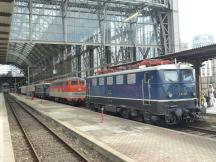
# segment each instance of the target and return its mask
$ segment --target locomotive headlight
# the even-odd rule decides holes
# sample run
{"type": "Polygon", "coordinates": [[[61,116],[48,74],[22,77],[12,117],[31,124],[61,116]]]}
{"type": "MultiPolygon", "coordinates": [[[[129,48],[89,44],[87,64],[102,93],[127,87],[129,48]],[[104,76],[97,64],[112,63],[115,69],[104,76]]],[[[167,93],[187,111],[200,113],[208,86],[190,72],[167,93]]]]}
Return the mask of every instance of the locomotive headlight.
{"type": "Polygon", "coordinates": [[[168,97],[171,98],[173,97],[173,94],[169,92],[168,93],[168,97]]]}
{"type": "Polygon", "coordinates": [[[196,93],[194,91],[192,95],[195,97],[196,95],[196,93]]]}

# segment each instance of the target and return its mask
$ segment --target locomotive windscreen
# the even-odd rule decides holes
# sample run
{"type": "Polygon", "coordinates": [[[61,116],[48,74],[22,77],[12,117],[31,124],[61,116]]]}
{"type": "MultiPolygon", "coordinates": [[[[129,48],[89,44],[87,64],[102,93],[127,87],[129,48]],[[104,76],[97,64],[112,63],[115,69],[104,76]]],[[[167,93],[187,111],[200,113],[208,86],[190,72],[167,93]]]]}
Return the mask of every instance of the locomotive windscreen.
{"type": "Polygon", "coordinates": [[[178,76],[178,72],[175,70],[166,70],[168,71],[164,71],[164,77],[166,82],[178,82],[179,78],[178,76]]]}
{"type": "Polygon", "coordinates": [[[182,72],[182,77],[183,81],[190,82],[194,81],[193,71],[189,69],[185,69],[180,71],[182,72]]]}

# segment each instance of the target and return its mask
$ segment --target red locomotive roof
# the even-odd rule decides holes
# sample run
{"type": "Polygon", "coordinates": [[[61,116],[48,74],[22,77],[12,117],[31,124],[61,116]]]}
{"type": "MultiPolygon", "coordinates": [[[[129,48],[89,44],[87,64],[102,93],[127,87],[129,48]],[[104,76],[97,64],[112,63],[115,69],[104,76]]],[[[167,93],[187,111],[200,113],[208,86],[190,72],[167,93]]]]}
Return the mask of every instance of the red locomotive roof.
{"type": "Polygon", "coordinates": [[[169,60],[155,59],[146,59],[148,60],[144,60],[138,64],[140,65],[144,65],[148,67],[151,66],[155,66],[167,64],[172,64],[173,62],[169,60]]]}
{"type": "Polygon", "coordinates": [[[113,67],[111,67],[107,69],[102,69],[97,71],[96,73],[99,74],[105,74],[119,71],[133,69],[139,68],[139,66],[144,66],[148,67],[162,65],[168,64],[172,64],[173,62],[169,60],[155,59],[146,59],[138,63],[126,65],[121,66],[112,68],[113,67]]]}

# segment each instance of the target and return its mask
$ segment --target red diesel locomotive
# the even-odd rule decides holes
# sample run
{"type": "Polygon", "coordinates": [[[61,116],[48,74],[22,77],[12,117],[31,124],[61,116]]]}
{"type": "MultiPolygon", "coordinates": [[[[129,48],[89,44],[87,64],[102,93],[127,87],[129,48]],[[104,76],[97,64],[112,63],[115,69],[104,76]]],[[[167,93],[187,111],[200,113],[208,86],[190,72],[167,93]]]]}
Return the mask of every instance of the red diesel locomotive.
{"type": "Polygon", "coordinates": [[[61,102],[65,102],[73,104],[80,104],[85,102],[86,92],[86,82],[84,79],[76,77],[71,77],[73,78],[69,78],[58,80],[57,80],[51,83],[49,87],[49,97],[53,100],[55,100],[61,102]]]}

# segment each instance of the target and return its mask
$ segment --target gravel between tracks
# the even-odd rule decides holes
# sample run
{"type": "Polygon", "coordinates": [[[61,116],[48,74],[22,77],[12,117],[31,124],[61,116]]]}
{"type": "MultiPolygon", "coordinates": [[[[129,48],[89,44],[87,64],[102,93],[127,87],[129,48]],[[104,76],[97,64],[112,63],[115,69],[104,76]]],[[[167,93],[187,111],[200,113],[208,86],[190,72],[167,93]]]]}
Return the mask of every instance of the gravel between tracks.
{"type": "MultiPolygon", "coordinates": [[[[25,107],[27,111],[28,111],[32,114],[39,120],[42,122],[59,136],[66,142],[75,150],[89,161],[96,162],[110,162],[110,160],[106,157],[92,148],[91,146],[87,145],[83,142],[78,139],[73,133],[72,131],[46,116],[38,112],[26,105],[22,103],[20,103],[21,105],[25,107]]],[[[39,131],[35,128],[29,131],[33,133],[33,134],[39,131]]],[[[53,154],[54,159],[57,158],[59,158],[61,156],[59,153],[55,155],[53,154]]],[[[66,159],[63,161],[73,161],[70,159],[66,159]]],[[[47,159],[48,161],[53,161],[53,157],[52,160],[51,159],[47,159]]],[[[29,124],[31,125],[33,124],[29,123],[25,124],[28,126],[29,124]]],[[[64,156],[66,155],[62,154],[63,157],[66,157],[64,156]]],[[[44,137],[46,137],[47,138],[45,134],[44,137]]],[[[37,140],[36,136],[35,139],[36,140],[37,140]]]]}
{"type": "Polygon", "coordinates": [[[18,119],[25,131],[34,149],[37,154],[39,162],[40,161],[47,161],[45,162],[54,161],[68,161],[81,162],[85,162],[86,160],[81,156],[77,154],[60,140],[55,136],[46,128],[29,114],[18,104],[14,102],[10,102],[10,104],[15,112],[18,119]]]}
{"type": "Polygon", "coordinates": [[[44,115],[23,103],[20,103],[37,118],[41,121],[53,131],[59,136],[65,140],[71,147],[78,152],[90,162],[111,162],[108,158],[103,155],[95,150],[90,146],[87,145],[81,141],[74,135],[72,131],[65,127],[61,125],[52,119],[44,115]]]}
{"type": "Polygon", "coordinates": [[[8,114],[8,118],[10,129],[11,136],[14,153],[15,158],[17,162],[30,161],[35,161],[35,157],[33,151],[32,151],[30,146],[25,137],[22,131],[10,109],[8,104],[6,103],[7,112],[8,114]]]}

